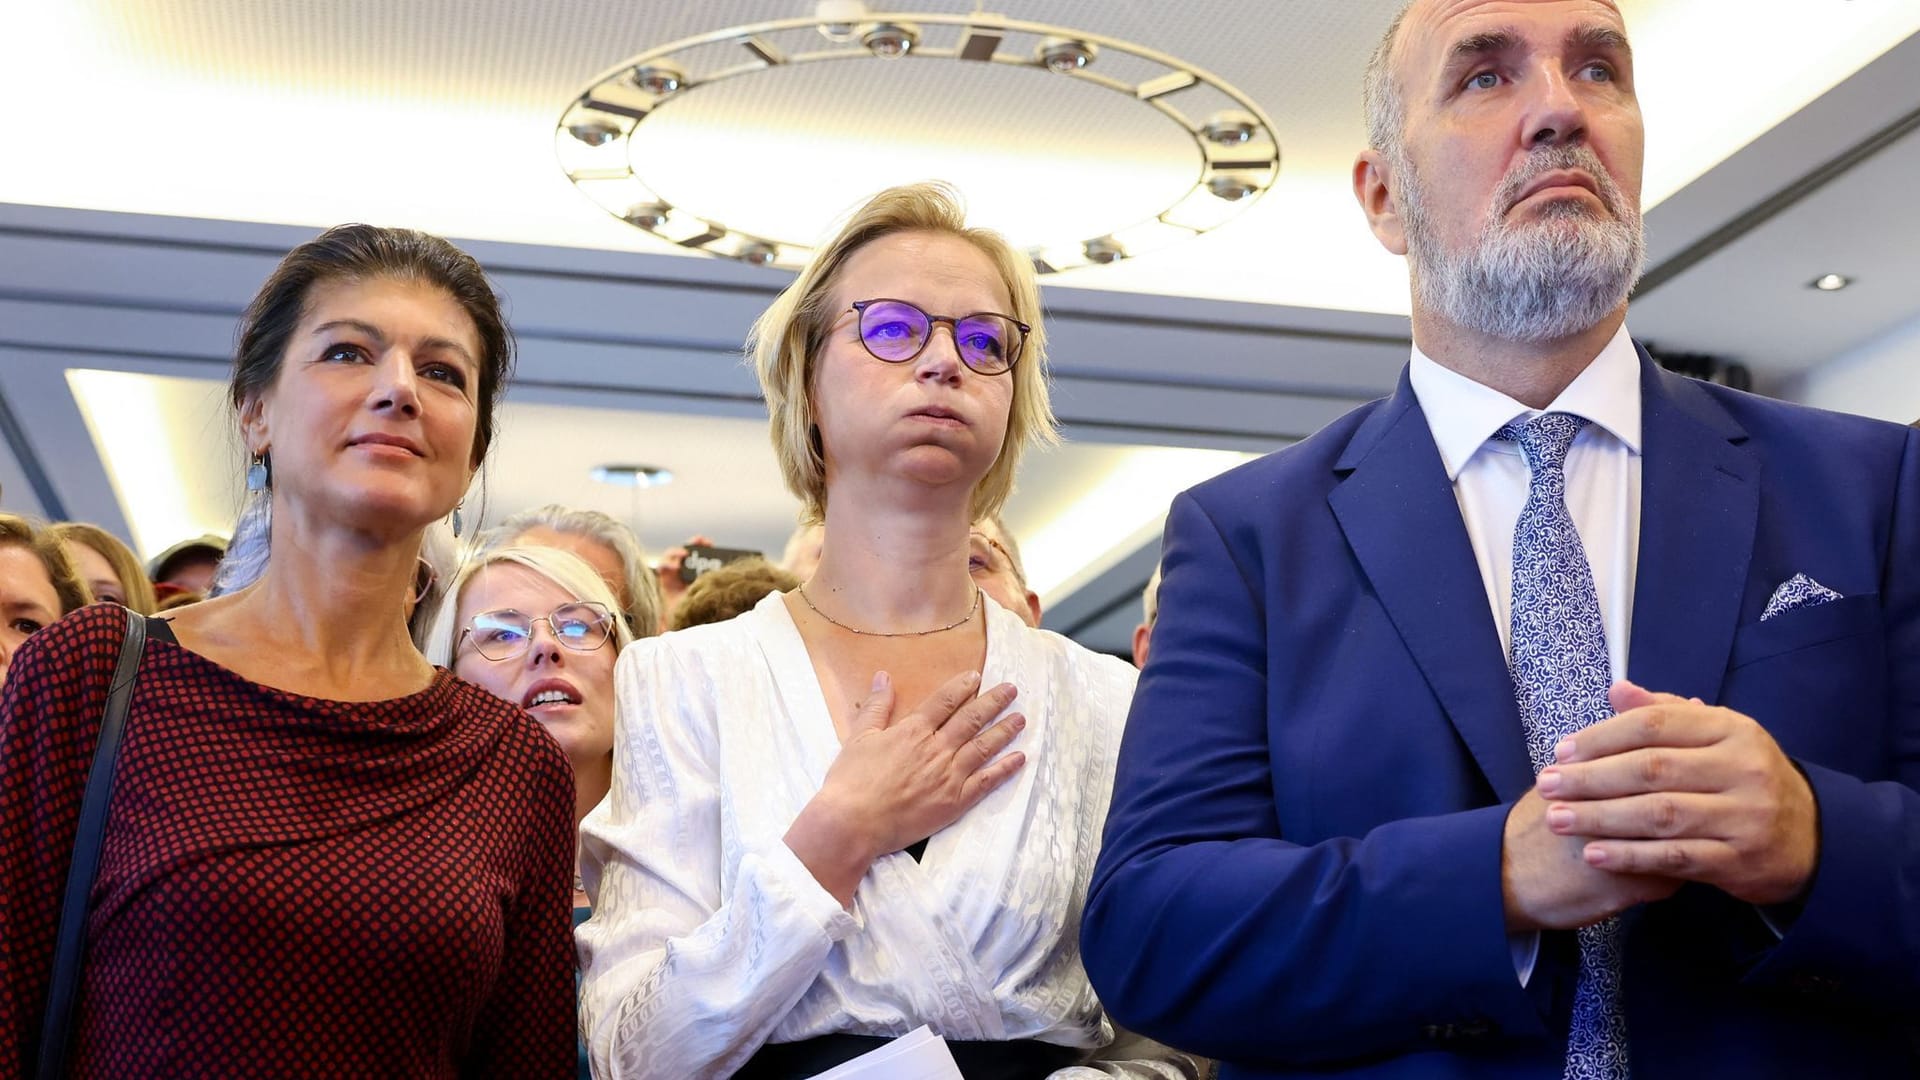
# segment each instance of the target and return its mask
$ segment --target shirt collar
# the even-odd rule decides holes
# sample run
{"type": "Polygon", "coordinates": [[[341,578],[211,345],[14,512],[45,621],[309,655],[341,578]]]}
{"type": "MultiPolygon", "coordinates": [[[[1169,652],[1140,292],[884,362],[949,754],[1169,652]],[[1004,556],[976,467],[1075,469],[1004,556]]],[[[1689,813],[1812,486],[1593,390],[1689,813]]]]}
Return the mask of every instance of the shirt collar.
{"type": "Polygon", "coordinates": [[[1413,348],[1409,376],[1412,388],[1426,418],[1450,480],[1456,479],[1473,455],[1502,427],[1516,418],[1530,417],[1544,411],[1565,412],[1581,416],[1611,434],[1637,456],[1641,439],[1641,401],[1639,359],[1625,323],[1595,357],[1545,410],[1534,410],[1502,393],[1446,368],[1424,354],[1416,344],[1413,348]]]}

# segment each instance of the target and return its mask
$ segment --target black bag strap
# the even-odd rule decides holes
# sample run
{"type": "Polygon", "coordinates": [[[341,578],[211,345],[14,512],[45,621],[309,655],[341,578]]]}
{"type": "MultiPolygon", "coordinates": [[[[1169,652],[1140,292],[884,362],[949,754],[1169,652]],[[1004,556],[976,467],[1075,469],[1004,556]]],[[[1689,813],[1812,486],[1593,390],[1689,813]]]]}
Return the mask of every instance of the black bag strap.
{"type": "Polygon", "coordinates": [[[74,840],[72,858],[65,885],[38,1058],[37,1075],[42,1080],[57,1080],[65,1075],[73,1015],[81,982],[87,914],[101,851],[118,754],[133,688],[145,646],[147,626],[145,617],[129,609],[127,630],[106,702],[97,745],[88,776],[74,840]]]}

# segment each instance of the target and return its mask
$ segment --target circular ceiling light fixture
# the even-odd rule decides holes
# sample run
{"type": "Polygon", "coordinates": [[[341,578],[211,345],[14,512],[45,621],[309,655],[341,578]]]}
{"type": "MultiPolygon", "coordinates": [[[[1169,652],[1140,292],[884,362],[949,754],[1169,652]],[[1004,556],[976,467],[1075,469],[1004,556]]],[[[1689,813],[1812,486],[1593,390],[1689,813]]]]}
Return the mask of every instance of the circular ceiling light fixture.
{"type": "Polygon", "coordinates": [[[1852,279],[1843,275],[1835,273],[1827,273],[1813,280],[1810,284],[1816,290],[1828,292],[1837,292],[1852,284],[1852,279]]]}
{"type": "MultiPolygon", "coordinates": [[[[1257,201],[1276,182],[1281,157],[1272,122],[1244,93],[1202,69],[1144,45],[1072,28],[1011,19],[991,13],[875,12],[858,0],[820,0],[814,15],[734,26],[650,48],[597,77],[561,114],[555,141],[562,168],[578,189],[613,216],[681,248],[764,266],[799,267],[813,253],[809,242],[729,227],[709,208],[669,198],[645,178],[634,140],[643,123],[712,86],[773,71],[834,62],[886,60],[890,63],[969,65],[971,71],[1038,70],[1115,95],[1174,124],[1193,151],[1191,182],[1169,203],[1163,190],[1130,218],[1089,235],[1009,236],[1010,241],[1026,249],[1040,274],[1110,264],[1216,229],[1257,201]]],[[[849,205],[870,192],[849,189],[845,201],[849,205]]]]}

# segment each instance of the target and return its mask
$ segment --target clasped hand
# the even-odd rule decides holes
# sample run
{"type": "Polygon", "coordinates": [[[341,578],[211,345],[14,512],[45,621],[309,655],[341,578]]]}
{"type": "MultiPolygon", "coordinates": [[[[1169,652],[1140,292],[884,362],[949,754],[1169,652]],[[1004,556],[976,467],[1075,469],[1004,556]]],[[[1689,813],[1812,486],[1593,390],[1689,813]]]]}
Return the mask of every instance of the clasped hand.
{"type": "Polygon", "coordinates": [[[1509,922],[1517,926],[1568,927],[1597,921],[1636,903],[1665,897],[1686,881],[1702,882],[1757,906],[1783,903],[1801,897],[1816,867],[1818,840],[1815,804],[1808,782],[1756,720],[1734,711],[1667,694],[1652,693],[1624,680],[1613,685],[1608,694],[1616,715],[1561,740],[1555,758],[1508,820],[1509,922]],[[1544,870],[1558,860],[1559,891],[1528,887],[1544,880],[1536,875],[1513,875],[1513,868],[1544,870]],[[1554,841],[1532,834],[1544,829],[1554,841]]]}

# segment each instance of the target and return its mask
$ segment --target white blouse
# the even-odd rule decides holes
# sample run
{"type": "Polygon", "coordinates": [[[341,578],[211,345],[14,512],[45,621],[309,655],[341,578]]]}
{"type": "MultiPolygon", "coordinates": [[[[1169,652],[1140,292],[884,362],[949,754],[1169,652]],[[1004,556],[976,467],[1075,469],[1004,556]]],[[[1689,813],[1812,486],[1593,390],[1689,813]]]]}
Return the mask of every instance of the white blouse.
{"type": "Polygon", "coordinates": [[[581,825],[582,867],[594,914],[576,933],[584,971],[581,1016],[596,1078],[728,1076],[767,1042],[796,1041],[835,1032],[897,1037],[924,1023],[949,1040],[1038,1040],[1089,1049],[1091,1060],[1054,1076],[1197,1077],[1200,1062],[1132,1036],[1117,1043],[1080,963],[1077,932],[1108,806],[1120,735],[1135,681],[1132,667],[1026,625],[987,598],[987,644],[982,686],[1012,683],[1028,725],[1012,744],[1028,755],[1028,764],[954,824],[932,836],[920,863],[901,852],[876,859],[845,910],[784,844],[784,834],[820,785],[841,747],[809,655],[779,593],[734,620],[634,642],[621,656],[615,675],[619,722],[611,795],[581,825]]]}

